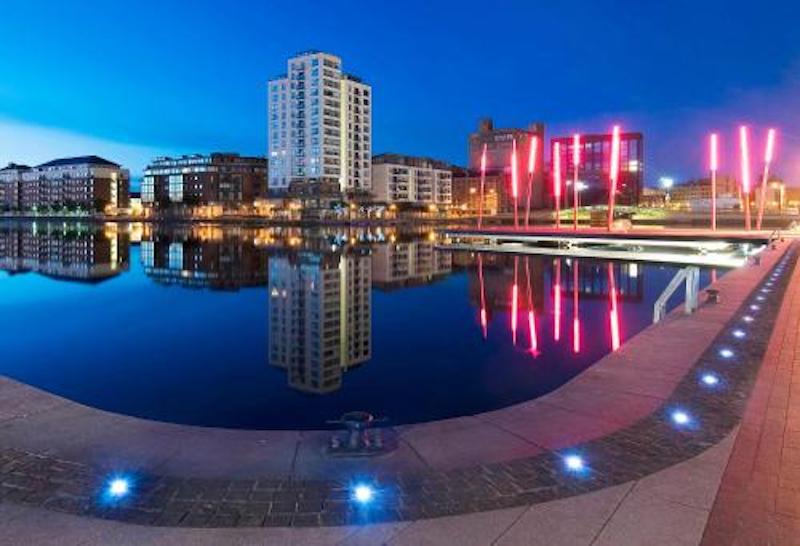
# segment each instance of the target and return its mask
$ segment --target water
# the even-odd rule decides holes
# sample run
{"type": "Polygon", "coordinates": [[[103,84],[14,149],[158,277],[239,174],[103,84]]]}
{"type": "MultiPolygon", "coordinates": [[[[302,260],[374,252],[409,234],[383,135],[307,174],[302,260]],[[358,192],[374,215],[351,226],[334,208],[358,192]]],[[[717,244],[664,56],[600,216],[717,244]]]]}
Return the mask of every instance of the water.
{"type": "MultiPolygon", "coordinates": [[[[564,384],[652,322],[653,304],[678,268],[630,263],[437,251],[433,232],[402,233],[391,228],[307,230],[201,226],[177,228],[142,226],[39,224],[0,224],[0,333],[3,349],[0,373],[87,405],[132,416],[193,425],[257,429],[318,429],[347,411],[366,410],[394,425],[469,415],[536,398],[564,384]]],[[[709,282],[709,271],[701,271],[701,287],[709,282]]]]}

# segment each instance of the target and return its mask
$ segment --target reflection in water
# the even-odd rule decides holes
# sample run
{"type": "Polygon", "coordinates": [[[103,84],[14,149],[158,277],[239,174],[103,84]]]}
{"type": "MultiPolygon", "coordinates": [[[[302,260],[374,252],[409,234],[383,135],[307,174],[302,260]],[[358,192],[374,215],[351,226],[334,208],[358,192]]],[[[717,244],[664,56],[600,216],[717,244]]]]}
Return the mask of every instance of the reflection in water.
{"type": "Polygon", "coordinates": [[[237,290],[244,287],[262,286],[267,283],[267,250],[256,247],[253,236],[237,230],[205,229],[185,230],[151,234],[150,239],[141,241],[141,259],[146,275],[158,283],[171,284],[195,288],[209,288],[219,290],[237,290]]]}
{"type": "MultiPolygon", "coordinates": [[[[581,353],[584,345],[581,314],[582,307],[581,298],[591,301],[603,298],[608,302],[608,328],[609,350],[616,351],[621,346],[620,323],[618,299],[633,302],[642,302],[644,286],[641,267],[637,263],[611,262],[531,256],[490,255],[476,254],[474,258],[478,287],[480,329],[484,340],[488,337],[490,311],[487,307],[487,292],[498,291],[493,285],[498,284],[510,287],[510,306],[497,305],[493,311],[510,308],[509,313],[512,346],[517,346],[520,299],[519,278],[520,260],[524,260],[526,295],[523,304],[527,310],[528,352],[535,357],[540,355],[539,336],[536,317],[537,309],[545,311],[542,295],[537,302],[534,295],[537,291],[543,294],[548,281],[543,264],[550,263],[552,270],[549,276],[552,311],[552,325],[553,341],[557,346],[562,340],[562,324],[564,320],[563,299],[571,294],[572,302],[571,310],[572,320],[571,346],[573,355],[581,353]],[[491,260],[491,269],[484,265],[487,260],[491,260]],[[618,277],[622,282],[618,288],[618,277]]],[[[468,266],[469,258],[457,257],[459,265],[468,266]]],[[[591,336],[592,342],[597,336],[591,336]]]]}
{"type": "Polygon", "coordinates": [[[100,230],[82,224],[32,223],[25,230],[14,224],[0,224],[0,269],[12,274],[32,272],[59,279],[89,282],[98,282],[115,276],[128,269],[128,237],[126,233],[118,232],[116,224],[109,224],[100,230]]]}
{"type": "Polygon", "coordinates": [[[12,358],[0,358],[0,372],[87,404],[122,413],[189,424],[251,428],[319,428],[347,411],[367,411],[397,424],[473,414],[532,399],[554,390],[650,324],[653,305],[676,271],[675,267],[559,257],[440,251],[430,233],[404,233],[392,228],[318,229],[252,227],[117,225],[0,223],[0,268],[12,274],[0,281],[0,327],[12,358]],[[28,271],[79,281],[111,279],[100,285],[54,283],[47,278],[15,274],[28,271]],[[73,321],[44,315],[58,301],[69,301],[73,321]],[[53,368],[52,347],[58,347],[63,365],[53,368]],[[121,324],[100,337],[90,334],[110,324],[121,324]],[[107,355],[114,353],[114,373],[109,375],[107,355]],[[129,247],[140,254],[129,266],[129,247]],[[36,342],[46,330],[50,344],[36,342]]]}
{"type": "Polygon", "coordinates": [[[341,386],[343,373],[371,358],[371,263],[368,249],[357,249],[351,252],[330,252],[326,253],[305,251],[285,253],[271,256],[269,262],[269,355],[270,363],[287,371],[289,385],[298,390],[321,394],[338,390],[341,386]]]}

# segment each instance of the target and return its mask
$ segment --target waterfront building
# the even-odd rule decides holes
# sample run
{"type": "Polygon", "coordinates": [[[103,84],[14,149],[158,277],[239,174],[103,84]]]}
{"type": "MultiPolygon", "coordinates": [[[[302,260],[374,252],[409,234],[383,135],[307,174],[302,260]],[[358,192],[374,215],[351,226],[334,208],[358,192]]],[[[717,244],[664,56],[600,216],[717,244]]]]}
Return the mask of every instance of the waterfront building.
{"type": "MultiPolygon", "coordinates": [[[[453,171],[452,188],[452,200],[453,208],[466,215],[478,215],[481,205],[481,195],[480,191],[481,175],[479,170],[455,167],[453,171]]],[[[513,199],[508,189],[510,182],[509,176],[501,169],[488,171],[484,181],[483,208],[483,215],[492,216],[502,211],[513,211],[513,199]]]]}
{"type": "MultiPolygon", "coordinates": [[[[579,194],[580,206],[608,205],[609,196],[612,134],[608,134],[582,134],[580,138],[580,160],[578,179],[583,185],[579,194]]],[[[639,132],[625,132],[620,135],[619,180],[618,178],[616,204],[634,206],[639,205],[644,179],[644,157],[643,134],[639,132]]],[[[559,143],[561,153],[560,162],[564,186],[562,190],[563,200],[571,206],[572,194],[571,184],[574,178],[573,149],[573,136],[551,138],[550,165],[554,163],[555,143],[559,143]]],[[[548,194],[552,201],[552,183],[548,188],[548,194]]]]}
{"type": "Polygon", "coordinates": [[[519,207],[523,209],[527,202],[528,164],[531,143],[534,136],[537,140],[536,166],[533,176],[533,191],[531,197],[531,208],[536,209],[545,207],[545,177],[544,160],[545,128],[542,122],[531,123],[527,129],[513,128],[495,128],[492,119],[486,118],[480,120],[477,132],[470,134],[468,140],[469,160],[468,169],[471,173],[479,175],[484,144],[486,146],[487,156],[486,166],[488,175],[498,177],[502,175],[505,179],[502,184],[498,184],[496,189],[501,192],[498,203],[502,212],[513,211],[513,199],[511,195],[511,161],[513,142],[516,141],[517,153],[517,166],[520,177],[519,207]]]}
{"type": "Polygon", "coordinates": [[[267,282],[268,268],[267,250],[256,246],[254,239],[249,233],[215,227],[195,228],[184,234],[173,232],[152,234],[140,243],[140,258],[146,275],[157,283],[168,285],[175,285],[192,288],[205,288],[214,290],[235,291],[245,287],[265,286],[267,282]]]}
{"type": "Polygon", "coordinates": [[[99,282],[118,275],[129,268],[129,236],[118,230],[116,225],[108,225],[102,230],[75,224],[33,223],[25,226],[14,224],[0,225],[0,269],[13,274],[33,272],[57,279],[90,282],[99,282]]]}
{"type": "Polygon", "coordinates": [[[395,240],[386,244],[377,246],[372,252],[372,274],[373,284],[376,288],[387,290],[431,283],[444,278],[452,272],[452,256],[450,252],[437,251],[434,243],[430,241],[408,240],[395,240]]]}
{"type": "Polygon", "coordinates": [[[4,210],[37,211],[48,209],[61,209],[112,212],[128,206],[129,192],[129,173],[117,164],[97,156],[80,156],[53,160],[34,167],[11,164],[0,172],[0,205],[4,210]]]}
{"type": "Polygon", "coordinates": [[[357,249],[351,252],[314,252],[310,251],[288,252],[271,256],[269,262],[269,360],[272,365],[286,370],[289,386],[301,391],[318,394],[329,393],[340,389],[344,372],[371,359],[371,265],[368,249],[357,249]]]}
{"type": "Polygon", "coordinates": [[[312,193],[369,194],[371,187],[372,87],[356,77],[343,72],[341,58],[319,51],[307,51],[289,59],[286,73],[268,82],[268,155],[270,166],[268,185],[270,193],[283,194],[289,192],[312,193]]]}
{"type": "Polygon", "coordinates": [[[0,212],[13,211],[18,210],[20,203],[20,199],[22,179],[22,173],[32,170],[29,166],[10,163],[4,168],[0,169],[0,212]]]}
{"type": "MultiPolygon", "coordinates": [[[[710,209],[712,196],[711,179],[707,178],[691,180],[666,189],[667,203],[669,207],[688,210],[695,210],[710,209]]],[[[722,210],[727,209],[740,208],[740,189],[737,180],[730,176],[718,175],[716,183],[717,207],[722,210]]]]}
{"type": "Polygon", "coordinates": [[[162,207],[172,204],[182,204],[192,206],[220,206],[224,209],[238,208],[243,205],[252,206],[256,200],[266,197],[267,161],[261,157],[247,157],[232,153],[217,153],[205,155],[197,154],[178,157],[158,157],[145,168],[141,191],[142,205],[162,207]]]}
{"type": "Polygon", "coordinates": [[[450,206],[452,202],[452,167],[445,162],[423,157],[415,157],[396,154],[383,154],[372,157],[372,189],[375,200],[389,204],[405,204],[429,206],[450,206]]]}

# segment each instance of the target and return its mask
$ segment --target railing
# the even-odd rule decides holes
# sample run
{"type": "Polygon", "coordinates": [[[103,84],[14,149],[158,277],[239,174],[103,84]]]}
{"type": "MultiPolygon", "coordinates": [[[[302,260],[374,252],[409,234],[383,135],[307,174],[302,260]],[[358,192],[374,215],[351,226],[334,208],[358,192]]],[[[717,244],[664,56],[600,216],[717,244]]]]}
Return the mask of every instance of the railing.
{"type": "Polygon", "coordinates": [[[699,282],[700,271],[698,267],[694,266],[690,266],[682,269],[676,274],[654,304],[653,324],[659,322],[666,314],[666,307],[669,299],[681,285],[685,283],[686,293],[684,305],[686,314],[690,314],[698,308],[699,282]]]}

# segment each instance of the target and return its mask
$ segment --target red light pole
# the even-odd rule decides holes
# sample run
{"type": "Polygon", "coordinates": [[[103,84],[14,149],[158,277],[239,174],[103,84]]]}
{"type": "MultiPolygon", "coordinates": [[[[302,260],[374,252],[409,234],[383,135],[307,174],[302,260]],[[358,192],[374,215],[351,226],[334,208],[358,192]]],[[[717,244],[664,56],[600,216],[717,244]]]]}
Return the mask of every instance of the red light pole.
{"type": "Polygon", "coordinates": [[[775,142],[775,129],[771,128],[768,131],[765,155],[765,162],[761,186],[759,208],[757,222],[757,230],[761,230],[766,198],[766,188],[768,180],[770,166],[773,159],[775,142]]]}
{"type": "Polygon", "coordinates": [[[747,126],[742,125],[739,129],[740,145],[741,177],[741,187],[744,200],[745,218],[745,227],[747,231],[751,230],[750,197],[750,166],[749,153],[748,130],[747,126]]]}
{"type": "Polygon", "coordinates": [[[718,167],[718,136],[715,132],[710,135],[710,160],[711,182],[711,191],[712,195],[711,208],[711,226],[712,230],[716,230],[716,223],[717,207],[716,198],[717,194],[716,187],[716,182],[718,167]]]}
{"type": "Polygon", "coordinates": [[[619,172],[620,144],[620,127],[616,124],[612,130],[612,139],[610,165],[610,181],[609,202],[607,226],[609,232],[613,227],[615,200],[616,195],[619,172]]]}
{"type": "Polygon", "coordinates": [[[554,146],[553,169],[553,187],[556,215],[556,228],[560,229],[560,210],[561,188],[561,178],[560,147],[560,143],[555,141],[554,146]]]}
{"type": "Polygon", "coordinates": [[[578,172],[580,161],[580,135],[576,133],[573,136],[573,152],[572,157],[574,174],[573,172],[573,206],[574,212],[573,227],[576,232],[578,228],[578,208],[579,204],[578,202],[579,198],[578,187],[578,172]]]}
{"type": "Polygon", "coordinates": [[[480,167],[480,194],[479,209],[478,228],[482,228],[482,222],[484,202],[485,182],[486,171],[487,149],[487,145],[484,143],[482,151],[480,167]]]}
{"type": "Polygon", "coordinates": [[[518,220],[518,170],[517,155],[516,138],[512,142],[511,168],[512,184],[512,195],[514,203],[514,226],[516,230],[519,227],[518,220]]]}
{"type": "Polygon", "coordinates": [[[530,141],[530,146],[528,162],[528,188],[526,209],[525,222],[525,226],[528,227],[530,215],[531,201],[533,186],[533,177],[536,167],[538,139],[537,135],[532,135],[530,141]]]}

